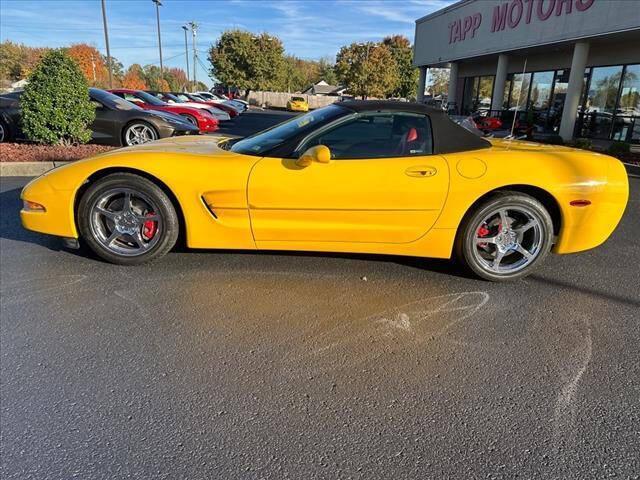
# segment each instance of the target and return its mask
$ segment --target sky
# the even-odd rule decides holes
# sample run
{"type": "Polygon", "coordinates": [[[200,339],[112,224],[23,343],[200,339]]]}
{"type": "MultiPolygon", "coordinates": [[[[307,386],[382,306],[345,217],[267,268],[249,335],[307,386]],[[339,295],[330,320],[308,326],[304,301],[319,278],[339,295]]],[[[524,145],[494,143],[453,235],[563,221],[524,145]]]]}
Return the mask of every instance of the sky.
{"type": "MultiPolygon", "coordinates": [[[[354,42],[378,41],[390,34],[403,34],[413,42],[415,20],[450,4],[455,0],[163,0],[160,15],[164,67],[186,67],[183,25],[190,21],[199,23],[196,43],[199,59],[197,77],[209,85],[207,50],[225,29],[238,28],[256,32],[267,32],[277,36],[283,41],[286,52],[305,59],[334,58],[340,46],[354,42]]],[[[0,41],[8,40],[33,46],[61,47],[76,43],[89,43],[106,55],[100,0],[0,0],[0,41]]],[[[159,65],[155,4],[150,0],[106,0],[111,54],[124,64],[125,68],[132,63],[159,65]]],[[[191,37],[189,33],[190,69],[192,65],[191,37]]]]}

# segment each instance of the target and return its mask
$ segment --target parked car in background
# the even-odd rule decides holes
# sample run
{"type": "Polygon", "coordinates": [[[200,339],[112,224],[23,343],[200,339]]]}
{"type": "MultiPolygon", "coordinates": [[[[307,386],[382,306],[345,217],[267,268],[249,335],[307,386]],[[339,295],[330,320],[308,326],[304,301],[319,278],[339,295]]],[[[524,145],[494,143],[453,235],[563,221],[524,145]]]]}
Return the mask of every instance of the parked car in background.
{"type": "Polygon", "coordinates": [[[178,98],[183,101],[200,103],[209,106],[213,106],[217,108],[221,109],[229,114],[231,118],[237,117],[240,113],[239,109],[223,102],[204,101],[204,99],[195,99],[187,93],[177,92],[169,92],[178,98]]]}
{"type": "MultiPolygon", "coordinates": [[[[96,108],[96,116],[94,121],[90,126],[92,133],[92,142],[117,146],[130,146],[142,144],[158,139],[181,135],[198,134],[199,129],[179,116],[165,112],[145,110],[117,96],[96,88],[89,88],[89,94],[92,102],[96,108]]],[[[12,92],[0,97],[0,115],[3,132],[1,141],[24,140],[25,137],[20,127],[20,98],[23,92],[12,92]]]]}
{"type": "Polygon", "coordinates": [[[248,107],[248,104],[247,104],[235,99],[230,99],[226,97],[222,96],[211,95],[207,97],[199,93],[188,93],[194,99],[198,99],[202,101],[209,102],[221,103],[225,104],[230,105],[235,108],[241,113],[245,111],[248,107]]]}
{"type": "Polygon", "coordinates": [[[479,111],[472,114],[473,119],[479,129],[485,132],[492,132],[499,129],[503,128],[503,124],[500,118],[491,116],[488,116],[489,112],[487,111],[479,111]]]}
{"type": "Polygon", "coordinates": [[[302,97],[294,97],[289,98],[291,99],[287,103],[287,110],[297,112],[308,112],[309,108],[308,102],[302,97]]]}
{"type": "Polygon", "coordinates": [[[245,109],[248,109],[249,105],[248,102],[237,97],[230,98],[226,96],[220,95],[214,94],[216,93],[200,91],[195,93],[207,100],[216,100],[225,101],[225,100],[244,105],[245,109]]]}
{"type": "Polygon", "coordinates": [[[230,120],[230,115],[225,111],[215,106],[210,105],[198,102],[184,101],[172,94],[167,92],[151,91],[147,90],[146,92],[169,104],[179,104],[180,106],[196,108],[207,110],[210,113],[220,122],[230,120]]]}
{"type": "Polygon", "coordinates": [[[203,109],[188,107],[167,103],[150,94],[140,90],[124,89],[116,89],[108,91],[146,110],[162,111],[180,115],[188,121],[198,127],[202,133],[208,133],[218,130],[219,122],[212,114],[203,109]]]}

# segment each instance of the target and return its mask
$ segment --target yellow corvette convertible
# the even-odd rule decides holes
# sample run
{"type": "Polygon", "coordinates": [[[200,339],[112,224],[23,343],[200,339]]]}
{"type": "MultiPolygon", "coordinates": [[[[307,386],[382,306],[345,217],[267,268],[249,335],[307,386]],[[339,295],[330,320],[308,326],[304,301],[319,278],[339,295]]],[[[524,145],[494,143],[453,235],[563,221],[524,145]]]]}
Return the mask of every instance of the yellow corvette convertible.
{"type": "Polygon", "coordinates": [[[609,237],[621,218],[628,199],[628,180],[622,164],[612,157],[580,150],[509,140],[486,140],[453,123],[445,113],[418,104],[375,101],[352,101],[335,104],[292,119],[244,139],[181,136],[110,152],[55,169],[29,183],[23,190],[22,223],[27,229],[63,237],[73,245],[80,239],[105,260],[127,266],[157,259],[172,249],[180,234],[191,248],[359,252],[445,258],[457,257],[479,276],[491,280],[514,279],[528,274],[551,250],[562,255],[597,247],[609,237]]]}

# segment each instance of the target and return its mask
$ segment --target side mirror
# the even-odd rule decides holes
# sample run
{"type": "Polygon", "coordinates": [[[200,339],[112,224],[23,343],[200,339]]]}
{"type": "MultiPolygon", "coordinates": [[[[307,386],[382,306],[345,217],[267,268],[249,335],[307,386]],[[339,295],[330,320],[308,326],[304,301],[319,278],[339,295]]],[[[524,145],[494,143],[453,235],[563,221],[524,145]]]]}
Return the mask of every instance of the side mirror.
{"type": "Polygon", "coordinates": [[[323,145],[317,145],[310,148],[303,153],[297,160],[296,164],[301,167],[306,167],[310,165],[314,162],[326,164],[330,162],[331,158],[331,153],[329,148],[323,145]]]}

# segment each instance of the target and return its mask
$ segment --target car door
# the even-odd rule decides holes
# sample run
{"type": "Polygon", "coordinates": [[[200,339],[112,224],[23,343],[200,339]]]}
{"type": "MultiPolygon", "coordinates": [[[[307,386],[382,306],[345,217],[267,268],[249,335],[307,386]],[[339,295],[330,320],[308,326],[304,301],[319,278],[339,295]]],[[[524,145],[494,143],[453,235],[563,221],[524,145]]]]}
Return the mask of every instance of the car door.
{"type": "Polygon", "coordinates": [[[111,109],[106,106],[101,102],[96,99],[92,99],[92,103],[95,107],[95,118],[90,127],[92,131],[92,140],[98,143],[119,144],[120,140],[119,136],[121,128],[121,113],[111,109]]]}
{"type": "Polygon", "coordinates": [[[248,180],[248,200],[254,237],[259,248],[269,248],[268,242],[359,242],[408,243],[421,237],[433,226],[443,206],[448,190],[448,168],[443,157],[431,154],[433,144],[428,116],[401,112],[376,112],[353,116],[316,132],[303,141],[297,150],[298,154],[315,145],[326,145],[331,151],[331,160],[327,163],[315,163],[301,168],[295,158],[262,158],[254,167],[248,180]]]}

